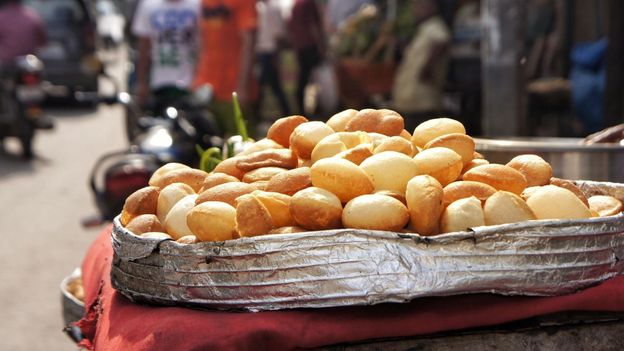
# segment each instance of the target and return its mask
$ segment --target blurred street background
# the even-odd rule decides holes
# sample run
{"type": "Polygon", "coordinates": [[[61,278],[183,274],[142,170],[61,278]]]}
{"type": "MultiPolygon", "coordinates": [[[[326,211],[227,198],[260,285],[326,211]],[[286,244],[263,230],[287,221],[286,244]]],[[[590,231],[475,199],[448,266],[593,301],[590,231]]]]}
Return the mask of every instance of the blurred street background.
{"type": "Polygon", "coordinates": [[[312,120],[326,120],[341,109],[388,108],[400,111],[410,132],[425,119],[446,116],[462,121],[470,135],[493,137],[584,137],[612,126],[617,129],[599,135],[595,142],[612,142],[619,147],[624,135],[624,0],[262,0],[245,2],[229,0],[0,0],[0,227],[5,239],[0,247],[0,306],[4,317],[0,323],[0,350],[64,350],[76,348],[63,332],[60,281],[80,265],[90,241],[118,214],[126,196],[144,185],[152,171],[164,163],[175,161],[197,166],[201,151],[218,146],[242,131],[235,125],[232,92],[236,91],[250,135],[261,139],[272,122],[283,116],[301,114],[312,120]],[[105,154],[120,151],[98,172],[99,202],[88,185],[93,167],[105,154]]]}

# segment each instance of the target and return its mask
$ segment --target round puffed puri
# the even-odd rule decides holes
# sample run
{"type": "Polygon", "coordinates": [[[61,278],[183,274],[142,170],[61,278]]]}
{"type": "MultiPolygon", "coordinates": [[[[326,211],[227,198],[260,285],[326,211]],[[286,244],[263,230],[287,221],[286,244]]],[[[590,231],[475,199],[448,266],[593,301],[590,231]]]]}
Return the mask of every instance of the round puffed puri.
{"type": "Polygon", "coordinates": [[[371,142],[365,144],[361,144],[350,149],[344,151],[336,155],[335,157],[344,159],[349,161],[357,165],[359,165],[365,160],[373,155],[372,146],[371,142]]]}
{"type": "Polygon", "coordinates": [[[271,149],[281,149],[285,147],[273,140],[265,138],[253,143],[249,144],[244,150],[237,154],[238,156],[242,156],[250,154],[256,152],[271,149]]]}
{"type": "Polygon", "coordinates": [[[475,197],[471,197],[458,200],[450,204],[443,212],[441,220],[441,233],[447,233],[452,232],[465,231],[471,228],[477,227],[485,225],[484,214],[483,210],[481,206],[481,201],[475,197]]]}
{"type": "Polygon", "coordinates": [[[291,197],[281,193],[261,191],[255,191],[251,194],[256,197],[268,210],[272,220],[274,227],[282,227],[293,226],[296,224],[289,211],[291,197]]]}
{"type": "Polygon", "coordinates": [[[171,162],[173,163],[168,163],[162,166],[155,171],[150,178],[149,183],[150,186],[156,186],[161,183],[161,179],[165,174],[178,169],[190,169],[190,167],[186,165],[179,163],[171,162]]]}
{"type": "Polygon", "coordinates": [[[531,209],[522,198],[515,194],[504,191],[498,191],[487,199],[483,207],[485,222],[486,225],[495,225],[535,220],[536,218],[531,209]]]}
{"type": "Polygon", "coordinates": [[[290,138],[290,147],[300,159],[311,159],[311,154],[315,146],[324,138],[329,135],[334,133],[334,130],[323,122],[315,121],[300,124],[294,130],[290,138]]]}
{"type": "Polygon", "coordinates": [[[215,173],[213,172],[208,175],[204,181],[203,185],[199,192],[200,193],[215,186],[226,183],[231,182],[239,182],[240,179],[224,173],[215,173]]]}
{"type": "Polygon", "coordinates": [[[309,167],[302,167],[277,174],[269,180],[265,187],[265,191],[280,193],[293,196],[298,191],[312,186],[311,177],[311,172],[309,167]]]}
{"type": "Polygon", "coordinates": [[[242,156],[238,156],[238,160],[236,163],[236,167],[243,172],[248,172],[259,168],[268,167],[278,167],[288,169],[292,169],[298,167],[299,160],[292,150],[288,149],[267,149],[242,156]]]}
{"type": "Polygon", "coordinates": [[[476,158],[472,160],[467,164],[465,164],[461,172],[461,177],[463,180],[463,175],[468,171],[472,169],[482,165],[489,164],[490,162],[484,159],[480,159],[476,158]]]}
{"type": "Polygon", "coordinates": [[[311,159],[313,163],[324,158],[329,158],[363,143],[367,143],[371,141],[367,133],[363,132],[336,132],[338,133],[331,134],[322,139],[314,148],[311,155],[311,159]]]}
{"type": "Polygon", "coordinates": [[[342,205],[340,199],[335,195],[327,190],[315,187],[310,187],[297,192],[291,199],[290,208],[290,212],[293,217],[299,226],[309,230],[321,230],[336,229],[341,227],[342,205]]]}
{"type": "Polygon", "coordinates": [[[143,214],[145,215],[140,215],[131,220],[126,227],[126,229],[135,234],[138,235],[149,232],[164,232],[165,230],[158,218],[152,214],[143,214]]]}
{"type": "Polygon", "coordinates": [[[197,195],[188,195],[183,198],[174,205],[167,215],[164,223],[163,223],[168,234],[175,240],[187,235],[193,235],[193,232],[189,228],[187,224],[187,215],[195,205],[195,200],[197,199],[197,195]]]}
{"type": "Polygon", "coordinates": [[[428,175],[421,175],[413,178],[408,182],[406,192],[406,200],[411,222],[410,227],[421,235],[426,236],[435,235],[439,233],[439,222],[443,209],[442,203],[443,199],[443,189],[441,184],[434,178],[428,175]]]}
{"type": "Polygon", "coordinates": [[[569,190],[557,186],[547,185],[538,189],[530,196],[526,202],[533,212],[537,219],[580,219],[593,217],[591,212],[576,195],[569,190]]]}
{"type": "Polygon", "coordinates": [[[523,174],[508,166],[497,164],[486,164],[474,168],[468,171],[464,174],[462,179],[466,181],[475,181],[485,183],[490,185],[498,190],[508,191],[520,195],[527,186],[527,181],[523,174]]]}
{"type": "Polygon", "coordinates": [[[345,131],[361,131],[379,133],[388,136],[395,136],[400,135],[404,128],[404,120],[402,116],[395,111],[387,109],[381,109],[377,110],[373,109],[362,109],[345,125],[345,131]]]}
{"type": "Polygon", "coordinates": [[[618,214],[622,211],[623,205],[621,201],[616,198],[611,196],[601,195],[596,195],[588,198],[590,209],[595,211],[601,216],[609,216],[613,215],[618,214]]]}
{"type": "Polygon", "coordinates": [[[506,164],[507,166],[512,167],[524,175],[527,181],[527,187],[545,185],[549,184],[552,174],[552,169],[549,163],[539,156],[530,154],[516,156],[506,164]]]}
{"type": "Polygon", "coordinates": [[[236,209],[232,206],[222,202],[208,201],[200,204],[191,209],[187,216],[187,224],[192,233],[196,236],[199,241],[223,241],[235,238],[236,230],[236,209]]]}
{"type": "Polygon", "coordinates": [[[441,147],[424,150],[413,157],[418,170],[418,174],[427,174],[437,179],[443,187],[454,181],[457,180],[460,175],[463,165],[461,156],[451,149],[441,147]]]}
{"type": "Polygon", "coordinates": [[[161,190],[158,196],[157,210],[156,214],[158,218],[163,223],[166,217],[166,216],[173,206],[180,200],[186,196],[189,195],[195,194],[194,190],[188,185],[183,183],[172,183],[161,190]]]}
{"type": "Polygon", "coordinates": [[[380,153],[386,151],[394,151],[405,154],[410,157],[414,157],[414,150],[411,142],[402,137],[398,136],[394,136],[386,139],[374,148],[374,154],[380,153]]]}
{"type": "Polygon", "coordinates": [[[585,205],[587,207],[589,207],[589,203],[587,198],[585,195],[577,185],[571,181],[566,179],[562,179],[554,177],[550,179],[550,185],[557,186],[568,190],[575,194],[585,205]]]}
{"type": "Polygon", "coordinates": [[[190,186],[196,192],[200,191],[208,174],[202,170],[189,168],[180,168],[168,172],[155,182],[155,186],[156,186],[162,189],[163,188],[170,184],[177,183],[184,183],[190,186]]]}
{"type": "Polygon", "coordinates": [[[358,111],[353,109],[348,109],[334,115],[325,123],[329,126],[336,132],[341,132],[345,131],[345,128],[348,122],[352,119],[357,115],[358,111]]]}
{"type": "Polygon", "coordinates": [[[317,161],[311,168],[311,178],[313,186],[327,190],[338,196],[341,202],[345,203],[358,196],[372,193],[374,189],[373,184],[363,169],[351,162],[340,158],[327,158],[317,161]]]}
{"type": "Polygon", "coordinates": [[[244,175],[242,181],[248,183],[252,183],[260,181],[267,181],[277,174],[287,171],[287,169],[279,167],[262,167],[248,172],[244,175]]]}
{"type": "Polygon", "coordinates": [[[121,224],[125,227],[133,218],[143,214],[156,214],[159,192],[159,188],[152,186],[148,186],[136,191],[126,198],[122,211],[120,219],[121,224]]]}
{"type": "Polygon", "coordinates": [[[415,176],[419,174],[417,166],[413,159],[406,155],[395,151],[386,151],[372,156],[363,161],[360,166],[372,182],[375,191],[388,190],[395,191],[401,193],[405,193],[407,182],[415,176]]]}
{"type": "Polygon", "coordinates": [[[444,189],[444,198],[443,203],[444,207],[448,206],[451,203],[462,198],[467,198],[473,196],[484,202],[498,190],[489,185],[484,183],[471,181],[458,181],[448,184],[444,189]]]}
{"type": "Polygon", "coordinates": [[[276,120],[269,129],[267,133],[267,138],[275,141],[279,144],[285,147],[290,147],[290,139],[291,135],[296,127],[309,121],[304,116],[296,115],[293,116],[285,117],[276,120]]]}
{"type": "Polygon", "coordinates": [[[243,157],[236,157],[229,158],[222,161],[214,168],[214,173],[223,173],[231,176],[240,180],[244,177],[245,172],[238,168],[237,165],[238,161],[243,157]]]}
{"type": "Polygon", "coordinates": [[[241,237],[250,237],[267,234],[274,226],[271,216],[269,211],[256,196],[249,194],[238,197],[236,204],[236,230],[241,237]]]}
{"type": "Polygon", "coordinates": [[[346,204],[342,213],[342,222],[345,228],[351,228],[368,230],[399,231],[405,227],[409,220],[409,215],[406,207],[400,201],[388,196],[376,194],[370,194],[357,197],[353,199],[346,204]]]}
{"type": "Polygon", "coordinates": [[[217,201],[224,202],[232,206],[235,206],[235,200],[240,196],[248,194],[258,189],[254,185],[241,182],[231,182],[222,184],[209,189],[199,194],[196,203],[197,204],[208,201],[217,201]]]}
{"type": "Polygon", "coordinates": [[[466,165],[472,161],[474,157],[475,142],[470,136],[460,133],[453,133],[440,136],[428,142],[424,147],[424,149],[428,149],[436,147],[446,147],[456,152],[461,156],[463,164],[466,165]]]}
{"type": "Polygon", "coordinates": [[[465,128],[461,122],[448,118],[438,118],[425,121],[416,127],[412,136],[412,143],[423,149],[427,143],[436,138],[443,135],[455,133],[466,134],[465,128]]]}

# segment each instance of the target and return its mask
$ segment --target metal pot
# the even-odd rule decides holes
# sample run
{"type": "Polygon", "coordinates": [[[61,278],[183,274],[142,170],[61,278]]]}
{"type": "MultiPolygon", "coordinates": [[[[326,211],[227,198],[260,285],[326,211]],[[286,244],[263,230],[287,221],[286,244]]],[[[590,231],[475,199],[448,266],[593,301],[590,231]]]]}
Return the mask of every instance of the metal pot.
{"type": "Polygon", "coordinates": [[[624,146],[617,144],[605,144],[583,145],[582,139],[572,138],[518,138],[496,139],[480,139],[476,138],[476,150],[484,155],[490,162],[495,163],[505,164],[515,156],[523,154],[537,154],[550,163],[553,169],[553,175],[560,178],[580,180],[606,181],[624,183],[624,146]]]}

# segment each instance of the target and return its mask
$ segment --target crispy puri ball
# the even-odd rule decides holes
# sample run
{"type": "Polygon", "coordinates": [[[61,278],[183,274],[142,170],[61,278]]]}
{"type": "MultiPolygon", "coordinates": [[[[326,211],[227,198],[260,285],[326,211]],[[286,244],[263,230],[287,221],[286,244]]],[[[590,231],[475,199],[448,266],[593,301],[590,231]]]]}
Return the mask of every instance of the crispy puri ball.
{"type": "Polygon", "coordinates": [[[461,231],[465,231],[471,228],[477,227],[485,225],[484,213],[481,205],[481,201],[475,197],[468,198],[460,199],[447,206],[442,215],[441,222],[441,232],[444,233],[461,231]]]}
{"type": "Polygon", "coordinates": [[[532,194],[526,202],[533,212],[537,219],[574,219],[591,218],[592,215],[589,209],[574,193],[567,189],[552,185],[547,185],[541,187],[532,194]]]}
{"type": "Polygon", "coordinates": [[[345,128],[348,122],[352,119],[357,115],[358,111],[353,109],[348,109],[335,114],[328,119],[327,125],[331,127],[335,132],[341,132],[345,131],[345,128]]]}
{"type": "Polygon", "coordinates": [[[552,174],[552,169],[549,163],[542,158],[536,155],[527,154],[517,156],[507,163],[506,165],[515,169],[524,175],[527,181],[527,187],[545,185],[549,184],[552,174]]]}
{"type": "Polygon", "coordinates": [[[274,122],[267,132],[267,138],[275,141],[279,144],[285,147],[290,147],[290,138],[295,128],[304,123],[308,122],[307,118],[303,116],[297,115],[281,118],[274,122]]]}
{"type": "Polygon", "coordinates": [[[315,187],[309,187],[298,192],[291,198],[290,209],[291,214],[299,226],[308,230],[324,230],[340,228],[342,224],[341,220],[343,208],[340,199],[335,195],[327,190],[315,187]]]}
{"type": "Polygon", "coordinates": [[[127,198],[124,204],[121,215],[120,222],[124,227],[134,218],[143,214],[156,214],[159,192],[159,188],[154,186],[148,186],[136,191],[127,198]]]}
{"type": "Polygon", "coordinates": [[[497,164],[486,164],[474,168],[466,172],[463,176],[463,180],[482,182],[490,185],[498,190],[508,191],[520,195],[527,186],[527,181],[523,174],[508,166],[497,164]]]}
{"type": "Polygon", "coordinates": [[[451,149],[441,147],[426,149],[414,156],[414,160],[418,169],[418,174],[428,174],[435,178],[444,186],[445,186],[458,179],[462,169],[463,165],[461,156],[451,149]]]}
{"type": "Polygon", "coordinates": [[[443,209],[442,203],[443,199],[443,189],[441,184],[434,178],[428,175],[420,175],[411,179],[407,184],[406,197],[407,205],[410,218],[410,227],[418,233],[424,236],[435,235],[439,233],[439,222],[443,209]]]}
{"type": "Polygon", "coordinates": [[[498,191],[485,201],[484,208],[485,225],[494,225],[520,222],[537,219],[536,218],[531,209],[522,198],[515,194],[504,191],[498,191]]]}
{"type": "Polygon", "coordinates": [[[619,214],[622,210],[623,206],[621,201],[616,198],[611,196],[601,195],[596,195],[588,198],[590,209],[598,213],[601,217],[608,216],[619,214]]]}
{"type": "Polygon", "coordinates": [[[302,167],[277,174],[269,180],[265,188],[266,191],[272,192],[276,192],[292,196],[299,191],[312,186],[311,175],[311,171],[309,167],[302,167]]]}
{"type": "Polygon", "coordinates": [[[417,126],[414,131],[412,137],[412,141],[417,147],[424,148],[427,143],[436,138],[443,135],[455,133],[466,134],[466,130],[462,123],[456,120],[448,118],[438,118],[434,119],[431,119],[424,122],[417,126]]]}
{"type": "Polygon", "coordinates": [[[408,211],[405,205],[399,201],[391,197],[378,194],[369,194],[356,197],[346,204],[342,213],[342,222],[345,228],[351,228],[368,230],[399,231],[405,227],[409,220],[409,216],[408,211]]]}
{"type": "Polygon", "coordinates": [[[473,196],[484,202],[497,191],[494,187],[484,183],[471,181],[459,181],[448,184],[444,189],[444,199],[443,203],[444,207],[457,200],[463,198],[467,198],[473,196]]]}
{"type": "Polygon", "coordinates": [[[374,110],[376,109],[362,109],[345,125],[345,131],[361,131],[379,133],[388,136],[393,136],[400,135],[404,128],[404,120],[402,116],[395,111],[386,109],[374,110]]]}
{"type": "Polygon", "coordinates": [[[297,126],[292,133],[290,139],[290,147],[300,159],[311,159],[311,154],[315,146],[324,138],[329,135],[334,133],[334,130],[323,122],[315,121],[303,123],[297,126]]]}
{"type": "Polygon", "coordinates": [[[194,236],[200,241],[222,241],[234,239],[236,230],[236,209],[232,206],[224,202],[208,201],[200,204],[192,208],[187,215],[187,225],[194,236]]]}

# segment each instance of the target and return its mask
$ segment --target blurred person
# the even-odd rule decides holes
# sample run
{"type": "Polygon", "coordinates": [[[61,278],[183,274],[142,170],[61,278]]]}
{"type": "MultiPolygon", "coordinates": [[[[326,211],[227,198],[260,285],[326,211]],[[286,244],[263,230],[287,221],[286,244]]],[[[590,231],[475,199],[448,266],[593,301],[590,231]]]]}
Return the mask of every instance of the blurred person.
{"type": "Polygon", "coordinates": [[[285,37],[285,24],[279,7],[271,0],[259,0],[256,5],[258,16],[258,25],[256,47],[256,53],[260,66],[259,82],[260,88],[259,105],[261,105],[263,100],[263,94],[262,90],[264,86],[268,85],[277,99],[280,106],[282,116],[286,116],[290,115],[290,109],[286,97],[282,88],[278,63],[279,59],[279,51],[280,41],[285,37]]]}
{"type": "Polygon", "coordinates": [[[168,90],[177,89],[188,91],[191,87],[193,79],[197,52],[198,21],[199,15],[199,0],[142,0],[136,10],[132,25],[132,32],[138,39],[137,91],[140,105],[146,106],[150,92],[159,95],[166,95],[168,90]]]}
{"type": "Polygon", "coordinates": [[[201,39],[200,51],[196,77],[194,82],[195,86],[206,84],[213,86],[214,98],[210,108],[214,113],[222,131],[230,135],[236,133],[232,101],[232,93],[236,92],[246,119],[251,124],[250,133],[254,134],[254,116],[250,110],[250,106],[253,101],[252,71],[255,43],[255,33],[257,26],[257,17],[255,1],[247,0],[202,0],[202,16],[200,21],[201,39]]]}
{"type": "Polygon", "coordinates": [[[470,133],[476,135],[481,135],[481,124],[480,120],[481,106],[481,45],[481,31],[480,0],[462,0],[453,19],[453,42],[451,50],[451,80],[461,95],[461,114],[460,118],[470,133]]]}
{"type": "Polygon", "coordinates": [[[314,0],[296,0],[292,10],[291,18],[289,24],[292,45],[296,53],[299,69],[296,96],[297,103],[300,113],[304,113],[305,109],[304,102],[305,89],[309,82],[313,69],[322,62],[324,53],[324,40],[323,27],[319,8],[314,0]]]}
{"type": "Polygon", "coordinates": [[[439,15],[435,0],[414,0],[414,14],[417,25],[416,32],[404,52],[396,72],[392,92],[392,102],[395,109],[402,113],[406,120],[406,129],[413,130],[417,124],[429,118],[434,117],[442,112],[442,91],[446,77],[448,62],[448,50],[451,36],[450,31],[443,20],[439,15]]]}
{"type": "MultiPolygon", "coordinates": [[[[0,117],[13,118],[11,115],[3,112],[8,109],[9,104],[5,99],[10,98],[6,89],[3,83],[3,79],[10,79],[10,69],[17,57],[32,54],[36,54],[37,50],[45,45],[46,41],[46,31],[42,20],[35,11],[22,4],[20,0],[0,0],[0,117]]],[[[36,128],[48,129],[52,128],[53,124],[51,117],[45,114],[34,120],[36,128]]]]}
{"type": "Polygon", "coordinates": [[[0,0],[0,65],[10,65],[16,57],[31,54],[35,54],[38,48],[42,47],[46,41],[46,34],[45,27],[42,20],[34,11],[23,5],[20,0],[0,0]]]}

